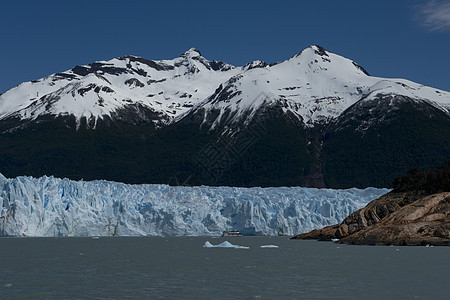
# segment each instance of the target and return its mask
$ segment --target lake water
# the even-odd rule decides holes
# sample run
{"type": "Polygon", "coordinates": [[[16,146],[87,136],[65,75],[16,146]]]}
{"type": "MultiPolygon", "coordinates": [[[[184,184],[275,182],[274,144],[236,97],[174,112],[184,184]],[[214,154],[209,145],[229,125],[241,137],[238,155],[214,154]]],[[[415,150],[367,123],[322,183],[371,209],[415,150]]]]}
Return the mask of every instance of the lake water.
{"type": "Polygon", "coordinates": [[[115,238],[0,238],[0,299],[256,299],[450,299],[450,247],[384,247],[339,245],[326,242],[290,240],[286,237],[234,237],[222,238],[200,237],[119,237],[115,238]],[[226,240],[233,244],[251,247],[247,249],[211,248],[202,247],[207,241],[215,245],[226,240]],[[277,245],[279,248],[260,248],[264,245],[277,245]]]}

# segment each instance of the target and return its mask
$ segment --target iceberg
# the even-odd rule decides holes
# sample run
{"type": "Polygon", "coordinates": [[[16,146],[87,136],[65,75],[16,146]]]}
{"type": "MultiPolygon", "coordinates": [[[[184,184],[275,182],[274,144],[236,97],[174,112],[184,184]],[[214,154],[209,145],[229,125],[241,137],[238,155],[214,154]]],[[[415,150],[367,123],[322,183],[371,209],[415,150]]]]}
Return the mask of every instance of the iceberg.
{"type": "Polygon", "coordinates": [[[260,188],[214,187],[200,186],[192,187],[151,184],[134,185],[100,180],[87,182],[43,176],[39,178],[22,176],[9,179],[0,174],[0,236],[33,236],[48,237],[73,236],[220,236],[224,230],[236,229],[245,235],[293,235],[341,222],[346,216],[389,191],[390,190],[374,188],[338,190],[294,187],[260,188]]]}
{"type": "Polygon", "coordinates": [[[279,246],[277,245],[261,245],[260,248],[279,248],[279,246]]]}
{"type": "Polygon", "coordinates": [[[243,249],[249,249],[249,247],[245,246],[236,245],[229,243],[231,242],[225,241],[217,245],[214,245],[212,244],[208,241],[206,241],[204,245],[205,248],[226,248],[243,249]]]}

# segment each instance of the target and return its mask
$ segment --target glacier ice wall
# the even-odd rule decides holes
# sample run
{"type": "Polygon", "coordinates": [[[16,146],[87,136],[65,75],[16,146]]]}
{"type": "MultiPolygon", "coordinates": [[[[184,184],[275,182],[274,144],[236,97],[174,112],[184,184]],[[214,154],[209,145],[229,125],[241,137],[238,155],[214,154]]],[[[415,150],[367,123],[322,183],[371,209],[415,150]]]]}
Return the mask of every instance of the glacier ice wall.
{"type": "Polygon", "coordinates": [[[372,200],[390,191],[376,188],[338,190],[292,187],[270,188],[201,187],[175,187],[164,185],[133,185],[104,181],[74,181],[45,176],[40,178],[20,177],[9,179],[0,174],[0,236],[87,236],[128,235],[132,236],[149,235],[165,236],[204,235],[220,235],[223,230],[237,229],[245,234],[278,235],[291,235],[341,222],[344,217],[365,205],[372,200]]]}

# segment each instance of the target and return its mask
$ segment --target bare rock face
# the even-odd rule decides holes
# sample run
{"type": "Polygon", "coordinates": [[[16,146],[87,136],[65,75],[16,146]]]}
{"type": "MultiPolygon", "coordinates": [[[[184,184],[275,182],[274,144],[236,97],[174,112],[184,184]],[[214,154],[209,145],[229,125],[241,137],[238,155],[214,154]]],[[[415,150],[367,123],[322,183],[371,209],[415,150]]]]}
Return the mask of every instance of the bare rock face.
{"type": "Polygon", "coordinates": [[[419,191],[389,193],[369,203],[366,207],[355,212],[347,217],[341,224],[330,226],[304,234],[296,235],[293,239],[313,239],[326,240],[339,239],[339,243],[382,245],[450,245],[450,192],[445,192],[429,195],[419,191]]]}
{"type": "Polygon", "coordinates": [[[325,227],[322,229],[313,230],[313,231],[306,233],[300,234],[296,236],[292,237],[292,239],[314,239],[324,241],[331,241],[332,239],[336,239],[336,232],[338,229],[340,225],[338,223],[337,225],[333,225],[325,227]]]}

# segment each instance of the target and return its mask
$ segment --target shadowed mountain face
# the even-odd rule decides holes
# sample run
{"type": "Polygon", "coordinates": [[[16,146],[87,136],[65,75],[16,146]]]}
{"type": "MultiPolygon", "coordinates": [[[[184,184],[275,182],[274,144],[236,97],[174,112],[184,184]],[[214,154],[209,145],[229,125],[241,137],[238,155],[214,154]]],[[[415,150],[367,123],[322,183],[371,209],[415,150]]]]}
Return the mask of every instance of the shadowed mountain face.
{"type": "Polygon", "coordinates": [[[381,186],[391,186],[392,179],[403,174],[410,167],[419,166],[423,169],[430,169],[443,164],[450,158],[450,119],[449,115],[426,102],[419,102],[407,97],[386,95],[369,101],[362,101],[357,103],[344,112],[341,116],[328,125],[327,132],[324,137],[322,156],[326,183],[330,186],[341,187],[353,185],[360,186],[366,186],[374,182],[381,186]]]}
{"type": "Polygon", "coordinates": [[[177,185],[288,186],[332,187],[337,188],[374,186],[383,187],[391,186],[393,178],[414,167],[428,169],[444,163],[450,156],[450,94],[405,80],[372,77],[356,63],[313,45],[286,61],[273,65],[258,61],[239,67],[205,59],[197,49],[190,49],[174,60],[153,61],[131,56],[81,66],[32,82],[25,83],[0,96],[0,172],[9,178],[21,175],[68,177],[72,179],[105,179],[130,183],[167,183],[177,185]]]}

